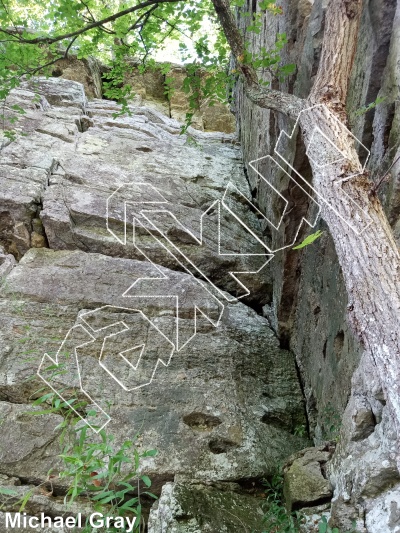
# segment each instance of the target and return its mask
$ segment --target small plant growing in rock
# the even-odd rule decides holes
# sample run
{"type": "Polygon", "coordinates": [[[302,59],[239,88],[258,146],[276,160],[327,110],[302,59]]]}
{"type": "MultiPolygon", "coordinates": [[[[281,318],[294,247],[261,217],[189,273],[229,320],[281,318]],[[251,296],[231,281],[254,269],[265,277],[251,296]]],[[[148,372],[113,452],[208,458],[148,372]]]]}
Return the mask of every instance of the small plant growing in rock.
{"type": "Polygon", "coordinates": [[[318,231],[314,233],[309,235],[299,244],[292,248],[295,250],[301,249],[311,244],[318,239],[323,235],[323,231],[319,230],[318,231]]]}
{"type": "Polygon", "coordinates": [[[307,428],[305,424],[298,424],[294,429],[294,435],[300,437],[306,437],[307,435],[307,428]]]}
{"type": "Polygon", "coordinates": [[[355,116],[360,116],[365,114],[369,111],[375,108],[386,100],[386,97],[377,97],[376,100],[367,105],[362,107],[355,112],[355,116]]]}
{"type": "Polygon", "coordinates": [[[323,430],[324,438],[329,441],[338,442],[340,437],[341,417],[337,410],[329,403],[322,409],[323,425],[323,430]]]}
{"type": "MultiPolygon", "coordinates": [[[[130,440],[125,441],[120,448],[114,446],[114,435],[107,435],[105,431],[100,432],[101,442],[95,442],[87,438],[88,425],[76,429],[76,438],[72,446],[68,445],[61,456],[67,468],[59,474],[60,479],[66,478],[72,481],[65,500],[67,504],[73,502],[75,498],[81,495],[89,496],[91,502],[95,511],[101,512],[102,516],[123,516],[127,514],[136,516],[137,529],[139,532],[141,513],[141,508],[138,482],[140,478],[146,487],[151,487],[151,482],[147,475],[138,476],[140,457],[154,455],[155,451],[150,451],[140,455],[134,446],[134,442],[130,440]]],[[[119,528],[110,527],[109,532],[116,531],[119,528]]],[[[147,491],[146,495],[153,495],[147,491]]]]}
{"type": "MultiPolygon", "coordinates": [[[[336,527],[332,528],[329,526],[326,516],[323,516],[319,524],[319,526],[318,533],[341,533],[341,531],[337,528],[336,527]]],[[[344,532],[345,533],[357,533],[356,526],[355,522],[354,522],[351,530],[344,532]]]]}
{"type": "Polygon", "coordinates": [[[298,533],[298,524],[301,518],[300,512],[289,513],[284,504],[283,497],[283,476],[281,472],[281,468],[280,467],[270,480],[264,480],[266,500],[266,510],[263,519],[263,524],[265,528],[263,533],[298,533]]]}
{"type": "MultiPolygon", "coordinates": [[[[30,413],[34,415],[54,413],[63,415],[63,420],[56,429],[61,430],[60,442],[63,447],[61,457],[65,465],[65,469],[59,472],[57,477],[68,481],[68,487],[64,500],[65,504],[69,506],[79,497],[87,498],[94,511],[101,513],[103,517],[122,517],[127,516],[136,517],[134,532],[141,532],[141,499],[140,486],[144,487],[143,495],[152,498],[157,497],[147,490],[152,485],[149,476],[139,474],[140,459],[146,457],[155,456],[157,452],[152,450],[139,453],[135,446],[135,439],[126,441],[120,446],[116,446],[114,436],[103,429],[96,435],[92,434],[89,427],[81,421],[74,411],[85,411],[87,406],[76,397],[64,402],[56,394],[51,392],[43,395],[35,401],[33,405],[39,405],[50,402],[50,408],[30,413]]],[[[121,528],[112,526],[104,529],[104,533],[121,532],[121,528]]],[[[93,527],[87,524],[81,533],[91,533],[93,527]]],[[[94,414],[89,410],[88,417],[94,414]]]]}

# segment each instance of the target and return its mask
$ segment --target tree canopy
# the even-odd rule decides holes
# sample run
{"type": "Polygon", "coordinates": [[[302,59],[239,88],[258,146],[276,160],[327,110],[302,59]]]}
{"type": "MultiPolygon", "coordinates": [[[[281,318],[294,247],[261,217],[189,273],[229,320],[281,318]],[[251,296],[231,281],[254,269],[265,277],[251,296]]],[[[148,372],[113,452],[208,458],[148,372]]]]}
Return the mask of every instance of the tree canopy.
{"type": "MultiPolygon", "coordinates": [[[[50,75],[56,63],[72,54],[78,58],[96,57],[109,68],[104,81],[104,96],[120,101],[126,111],[128,98],[131,94],[131,87],[125,83],[124,75],[133,57],[138,61],[141,69],[152,68],[161,51],[176,41],[179,49],[181,62],[187,65],[188,78],[185,83],[185,89],[190,95],[191,106],[195,108],[199,97],[222,101],[226,99],[227,87],[242,73],[233,66],[229,71],[229,59],[232,46],[228,45],[226,34],[219,21],[215,4],[209,0],[130,0],[56,0],[50,3],[44,0],[0,0],[0,45],[3,52],[0,57],[0,100],[4,100],[11,89],[17,86],[22,79],[41,74],[50,75]],[[200,79],[196,75],[199,65],[211,74],[200,79]]],[[[286,43],[286,34],[277,34],[276,45],[272,50],[263,49],[259,54],[252,54],[245,44],[236,52],[241,63],[250,65],[255,69],[268,69],[272,76],[279,78],[292,74],[295,69],[295,65],[281,65],[280,52],[286,43]]],[[[259,1],[260,12],[244,14],[251,18],[247,32],[260,32],[261,18],[267,10],[272,15],[281,15],[281,9],[271,0],[259,1]]],[[[230,11],[236,7],[243,6],[245,0],[235,0],[227,4],[230,11]]],[[[169,65],[163,65],[167,74],[169,65]]]]}

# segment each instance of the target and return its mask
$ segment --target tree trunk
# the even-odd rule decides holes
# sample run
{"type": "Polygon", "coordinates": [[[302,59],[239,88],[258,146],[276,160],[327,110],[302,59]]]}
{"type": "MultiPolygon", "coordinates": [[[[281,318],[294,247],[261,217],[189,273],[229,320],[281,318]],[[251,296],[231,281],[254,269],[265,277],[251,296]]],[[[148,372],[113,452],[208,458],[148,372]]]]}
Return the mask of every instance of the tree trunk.
{"type": "MultiPolygon", "coordinates": [[[[349,319],[354,331],[372,357],[385,394],[386,401],[396,423],[396,431],[400,443],[400,255],[388,221],[379,200],[371,191],[372,186],[366,172],[362,172],[362,167],[355,148],[354,138],[321,106],[301,114],[300,125],[307,145],[316,126],[326,135],[345,156],[343,161],[320,168],[312,157],[310,161],[313,173],[313,185],[342,218],[325,204],[323,208],[323,214],[333,238],[340,265],[342,269],[349,300],[349,319]],[[355,209],[351,200],[355,201],[363,210],[355,209]],[[351,230],[345,220],[351,223],[351,230]],[[359,173],[358,177],[349,177],[359,173]]],[[[360,19],[362,10],[362,0],[331,0],[328,9],[320,65],[310,97],[310,103],[323,103],[344,122],[348,120],[345,111],[349,78],[356,50],[360,19]]],[[[324,153],[325,138],[320,135],[314,137],[316,153],[324,153]]],[[[400,470],[400,456],[396,463],[400,470]]]]}
{"type": "MultiPolygon", "coordinates": [[[[355,333],[375,361],[377,372],[384,390],[386,401],[396,423],[400,442],[400,255],[389,224],[379,200],[371,191],[372,186],[361,164],[355,146],[355,140],[343,125],[347,123],[345,108],[349,79],[357,46],[359,25],[362,9],[362,0],[331,0],[328,7],[321,59],[315,82],[308,101],[303,101],[294,96],[264,89],[254,82],[254,71],[242,68],[246,95],[257,105],[284,113],[291,118],[297,113],[302,134],[306,145],[313,144],[313,153],[321,155],[338,148],[342,153],[340,160],[324,165],[311,156],[310,161],[313,174],[313,186],[322,201],[322,212],[333,238],[349,297],[349,319],[355,333]],[[355,208],[355,202],[360,208],[355,208]]],[[[241,57],[244,47],[238,36],[238,29],[232,30],[232,14],[227,0],[213,0],[222,26],[236,58],[241,57]]]]}
{"type": "MultiPolygon", "coordinates": [[[[344,132],[335,135],[335,144],[347,155],[344,161],[321,168],[314,161],[310,160],[313,173],[313,187],[326,201],[321,203],[323,217],[327,223],[333,239],[344,278],[349,300],[348,311],[349,320],[353,330],[372,357],[385,394],[387,404],[397,424],[397,433],[400,438],[400,254],[391,229],[379,199],[371,193],[371,183],[366,173],[345,180],[360,164],[351,135],[344,132]],[[354,209],[354,200],[361,209],[354,209]]],[[[336,121],[329,119],[325,108],[315,108],[311,111],[302,112],[300,122],[304,138],[307,144],[312,133],[317,126],[328,135],[335,131],[336,121]]],[[[322,154],[325,148],[322,140],[319,146],[322,154]]],[[[318,139],[314,137],[314,143],[318,150],[318,139]]],[[[400,457],[397,465],[400,470],[400,457]]],[[[322,135],[319,139],[325,139],[322,135]]]]}

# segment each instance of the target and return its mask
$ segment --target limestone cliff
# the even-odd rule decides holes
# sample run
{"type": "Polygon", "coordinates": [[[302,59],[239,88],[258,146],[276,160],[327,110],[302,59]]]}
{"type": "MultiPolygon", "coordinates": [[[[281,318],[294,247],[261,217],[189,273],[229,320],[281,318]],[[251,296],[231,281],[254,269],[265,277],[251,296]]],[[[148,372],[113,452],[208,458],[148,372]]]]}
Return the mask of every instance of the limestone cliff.
{"type": "MultiPolygon", "coordinates": [[[[129,116],[117,117],[118,105],[101,98],[101,67],[94,61],[79,62],[75,59],[59,63],[51,79],[39,78],[13,92],[6,105],[21,105],[28,112],[18,121],[16,141],[3,140],[0,156],[0,274],[2,278],[0,325],[0,405],[3,435],[0,441],[0,486],[14,489],[21,496],[34,489],[25,511],[30,515],[63,513],[64,482],[56,476],[60,470],[59,413],[30,417],[43,382],[36,374],[45,353],[54,356],[67,334],[92,325],[93,343],[77,352],[83,387],[111,420],[107,426],[119,443],[139,433],[138,449],[158,449],[158,456],[145,459],[141,471],[151,477],[158,502],[146,502],[149,533],[181,533],[263,531],[260,481],[285,462],[287,507],[304,510],[309,517],[302,531],[312,533],[322,513],[345,532],[355,523],[359,533],[391,533],[399,530],[400,484],[393,428],[375,369],[347,324],[345,315],[350,307],[333,243],[323,219],[316,223],[324,236],[302,251],[286,249],[269,261],[263,242],[293,240],[302,217],[312,219],[314,205],[287,177],[277,176],[291,214],[279,235],[272,234],[260,213],[274,219],[281,208],[248,163],[273,153],[280,131],[292,132],[293,123],[250,103],[238,82],[232,102],[237,124],[224,106],[209,109],[204,101],[191,129],[179,135],[189,105],[182,89],[183,68],[173,67],[174,96],[166,98],[164,75],[157,69],[141,74],[133,63],[127,76],[137,95],[129,116]],[[132,332],[118,337],[108,358],[113,377],[101,367],[103,328],[114,328],[121,320],[134,332],[136,348],[152,344],[140,376],[119,371],[120,354],[132,349],[132,332]],[[53,494],[43,494],[38,488],[53,468],[53,494]],[[174,354],[168,366],[159,365],[149,385],[143,387],[157,359],[168,362],[170,352],[174,354]]],[[[400,5],[396,0],[368,0],[365,4],[348,105],[351,132],[370,150],[369,172],[379,176],[396,156],[399,147],[400,5]],[[378,95],[386,99],[374,109],[362,112],[378,95]]],[[[265,17],[261,34],[246,33],[253,49],[273,47],[277,32],[286,33],[289,41],[282,60],[297,64],[296,74],[279,83],[264,72],[264,78],[287,91],[307,98],[318,64],[324,28],[325,0],[284,0],[280,17],[265,17]]],[[[400,235],[399,162],[379,191],[397,239],[400,235]]],[[[285,157],[310,181],[311,171],[301,138],[294,138],[285,157]]],[[[258,3],[249,1],[237,13],[243,31],[250,20],[242,13],[259,9],[258,3]]],[[[71,386],[74,366],[54,384],[58,390],[71,386]]],[[[15,510],[15,499],[2,497],[3,510],[15,510]]],[[[70,513],[88,509],[83,498],[70,513]]],[[[309,231],[304,225],[297,241],[309,231]]]]}
{"type": "MultiPolygon", "coordinates": [[[[82,388],[112,418],[107,427],[120,443],[139,434],[139,450],[158,449],[158,456],[146,458],[140,466],[153,482],[152,491],[163,494],[152,515],[149,531],[192,531],[239,531],[242,523],[256,531],[262,531],[261,499],[255,497],[259,480],[273,473],[277,465],[309,442],[296,430],[306,424],[303,398],[292,353],[282,348],[260,310],[269,301],[271,281],[258,218],[246,207],[251,194],[243,169],[240,148],[233,134],[203,132],[191,128],[187,135],[180,135],[180,123],[149,107],[131,107],[131,116],[113,118],[118,108],[114,102],[96,99],[88,101],[80,83],[59,78],[37,79],[13,92],[7,105],[23,104],[26,111],[18,126],[25,134],[2,147],[0,168],[2,184],[0,199],[2,291],[0,303],[1,356],[0,407],[2,414],[2,437],[0,445],[0,471],[3,485],[20,485],[20,492],[45,481],[48,471],[53,468],[53,496],[35,493],[26,506],[26,513],[37,514],[40,508],[53,515],[62,507],[63,481],[56,476],[60,469],[59,414],[28,416],[39,407],[31,406],[44,384],[36,374],[44,354],[54,357],[67,334],[76,351],[82,388]],[[113,368],[113,375],[98,364],[103,331],[123,320],[130,332],[115,339],[115,349],[106,361],[113,368]],[[139,345],[150,346],[138,377],[131,371],[118,371],[119,354],[139,345]],[[166,363],[179,317],[179,347],[168,366],[159,365],[150,385],[138,388],[147,378],[155,357],[166,363]],[[83,319],[89,314],[98,324],[90,330],[83,319]],[[185,254],[179,262],[169,251],[175,247],[185,254]],[[83,348],[89,330],[96,339],[83,348]],[[230,272],[243,272],[242,285],[230,272]],[[166,511],[166,503],[173,498],[177,503],[166,511]],[[196,499],[197,507],[184,503],[196,499]]],[[[68,373],[49,381],[54,389],[62,390],[78,384],[74,359],[66,361],[68,373]]],[[[2,510],[15,509],[13,499],[2,510]]]]}
{"type": "MultiPolygon", "coordinates": [[[[301,374],[312,436],[317,444],[333,439],[339,441],[330,469],[331,480],[335,489],[333,503],[334,523],[345,530],[350,529],[353,520],[357,521],[357,531],[382,532],[396,532],[400,524],[398,516],[400,478],[396,465],[397,454],[381,388],[373,362],[362,356],[362,347],[347,326],[346,315],[352,304],[348,299],[332,241],[323,220],[312,230],[321,229],[324,233],[319,242],[299,252],[290,250],[280,254],[271,264],[273,284],[272,303],[264,307],[264,313],[281,340],[281,345],[294,351],[301,374]]],[[[381,176],[399,154],[400,102],[400,52],[399,48],[400,6],[397,1],[371,0],[365,2],[347,106],[351,122],[349,126],[354,134],[371,152],[369,167],[372,176],[381,176]],[[379,97],[385,98],[382,104],[364,114],[363,108],[379,97]]],[[[282,2],[283,16],[265,18],[260,35],[244,33],[253,50],[273,47],[277,32],[286,33],[289,44],[282,61],[297,64],[296,74],[279,85],[305,99],[309,94],[318,66],[324,29],[326,2],[322,0],[294,0],[282,2]]],[[[235,105],[241,141],[254,201],[271,216],[279,209],[248,163],[273,153],[280,131],[291,132],[293,125],[281,116],[256,107],[244,96],[242,88],[238,84],[235,105]]],[[[289,242],[302,217],[309,217],[312,207],[304,194],[284,177],[280,183],[291,208],[291,216],[284,228],[284,238],[289,242]]],[[[400,167],[398,162],[380,192],[396,237],[399,238],[399,187],[400,167]]],[[[298,138],[285,156],[303,176],[310,180],[311,172],[304,147],[298,138]]],[[[247,1],[237,15],[240,25],[244,31],[249,21],[242,13],[257,9],[256,2],[247,1]]],[[[263,72],[264,79],[271,81],[268,72],[263,72]]]]}

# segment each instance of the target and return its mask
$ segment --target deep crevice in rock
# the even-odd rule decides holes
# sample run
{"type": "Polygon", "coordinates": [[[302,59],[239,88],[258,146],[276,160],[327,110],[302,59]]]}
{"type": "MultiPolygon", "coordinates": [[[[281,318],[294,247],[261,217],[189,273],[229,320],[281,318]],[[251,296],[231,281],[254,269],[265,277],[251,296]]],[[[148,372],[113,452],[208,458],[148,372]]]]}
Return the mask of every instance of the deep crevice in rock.
{"type": "Polygon", "coordinates": [[[301,391],[303,398],[303,409],[304,417],[306,424],[306,434],[309,439],[311,438],[311,425],[307,409],[307,400],[305,392],[305,380],[300,367],[296,358],[295,354],[293,354],[298,381],[301,391]]]}
{"type": "Polygon", "coordinates": [[[316,507],[328,504],[330,504],[332,500],[331,496],[323,498],[310,502],[297,502],[293,503],[292,507],[292,511],[301,511],[302,508],[309,508],[316,507]]]}

